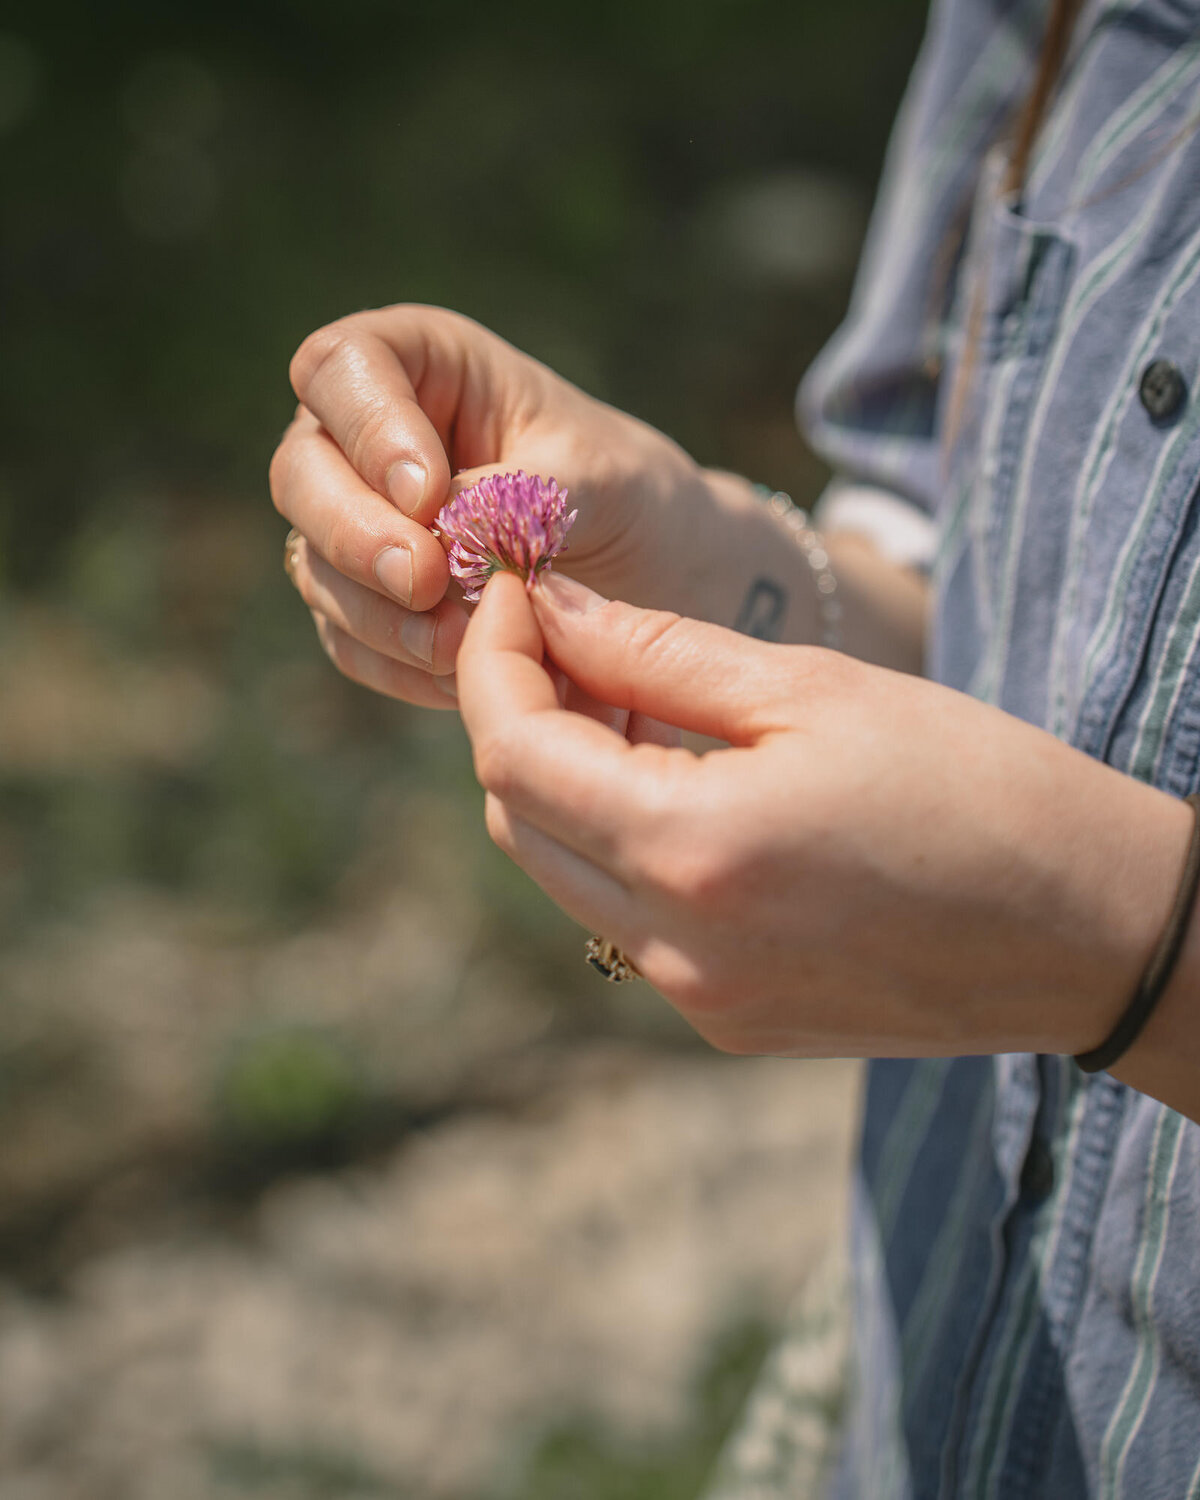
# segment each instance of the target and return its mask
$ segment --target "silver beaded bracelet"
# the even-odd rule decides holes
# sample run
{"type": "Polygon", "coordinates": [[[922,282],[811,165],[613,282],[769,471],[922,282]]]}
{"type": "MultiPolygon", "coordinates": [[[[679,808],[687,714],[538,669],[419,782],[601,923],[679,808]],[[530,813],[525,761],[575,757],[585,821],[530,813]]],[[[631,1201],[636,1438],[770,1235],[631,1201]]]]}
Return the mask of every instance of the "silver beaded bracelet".
{"type": "Polygon", "coordinates": [[[829,556],[822,535],[812,527],[810,513],[795,504],[785,492],[769,490],[760,486],[759,490],[772,514],[781,520],[797,541],[813,574],[817,593],[819,629],[818,644],[832,650],[841,650],[842,605],[837,596],[837,582],[831,568],[829,556]]]}

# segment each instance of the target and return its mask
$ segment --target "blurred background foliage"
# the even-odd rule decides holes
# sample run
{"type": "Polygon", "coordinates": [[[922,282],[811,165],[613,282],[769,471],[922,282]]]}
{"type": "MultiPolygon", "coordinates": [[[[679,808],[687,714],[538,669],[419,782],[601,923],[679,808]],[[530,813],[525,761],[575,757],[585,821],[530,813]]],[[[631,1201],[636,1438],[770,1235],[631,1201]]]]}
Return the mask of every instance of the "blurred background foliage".
{"type": "Polygon", "coordinates": [[[28,897],[41,905],[125,876],[218,889],[285,918],[327,898],[354,847],[365,782],[378,772],[384,724],[419,758],[403,711],[347,700],[326,683],[319,709],[302,689],[312,650],[301,615],[272,568],[281,528],[263,502],[266,459],[290,412],[285,363],[304,333],[346,311],[403,299],[444,303],[473,315],[586,387],[662,426],[698,456],[805,492],[817,478],[791,430],[795,379],[839,315],[887,125],[920,29],[915,0],[863,0],[845,7],[785,0],[617,0],[583,7],[351,0],[338,4],[81,5],[48,0],[0,36],[0,272],[5,290],[0,456],[0,579],[8,596],[39,596],[104,659],[77,667],[121,676],[124,663],[187,669],[167,693],[169,725],[129,724],[164,687],[147,678],[108,727],[146,752],[136,777],[76,746],[69,793],[34,763],[4,789],[28,897]],[[323,774],[334,735],[339,774],[323,774]],[[329,722],[351,718],[348,741],[329,722]]]}
{"type": "MultiPolygon", "coordinates": [[[[811,497],[823,476],[794,433],[794,384],[842,312],[888,128],[923,26],[922,0],[597,0],[589,5],[391,0],[209,0],[204,6],[43,0],[0,17],[0,1207],[0,1274],[31,1295],[60,1295],[80,1266],[200,1199],[257,1192],[281,1173],[354,1161],[466,1100],[493,1100],[499,1060],[595,1034],[686,1048],[672,1016],[590,979],[579,961],[579,932],[489,848],[457,719],[419,714],[343,683],[326,664],[279,565],[284,527],[266,498],[266,463],[292,408],[286,362],[307,331],[347,311],[404,299],[446,304],[478,318],[597,395],[660,425],[701,458],[811,497]]],[[[565,1437],[544,1463],[552,1467],[595,1444],[565,1437]]]]}

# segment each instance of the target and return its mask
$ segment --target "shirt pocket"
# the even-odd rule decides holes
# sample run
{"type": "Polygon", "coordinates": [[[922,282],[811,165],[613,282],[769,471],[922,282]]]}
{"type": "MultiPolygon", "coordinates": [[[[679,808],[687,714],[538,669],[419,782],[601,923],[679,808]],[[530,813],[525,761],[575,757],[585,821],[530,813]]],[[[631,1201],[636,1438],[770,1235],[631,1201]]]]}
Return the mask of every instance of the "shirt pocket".
{"type": "Polygon", "coordinates": [[[999,685],[986,681],[993,643],[1008,628],[1017,562],[1008,542],[1030,499],[1030,478],[1024,462],[1031,424],[1038,420],[1038,405],[1053,378],[1049,357],[1068,291],[1075,250],[1061,227],[1026,217],[1014,194],[996,192],[997,167],[990,162],[974,218],[958,313],[962,333],[955,369],[949,373],[942,419],[946,476],[941,517],[941,548],[936,569],[954,625],[954,636],[940,643],[946,678],[988,699],[999,685]]]}
{"type": "Polygon", "coordinates": [[[982,527],[982,552],[995,587],[1003,587],[1004,542],[1012,524],[1014,508],[1023,504],[1021,459],[1026,450],[1028,429],[1047,376],[1047,358],[1066,295],[1073,253],[1072,245],[1054,227],[1024,218],[1009,195],[994,204],[979,337],[980,385],[984,405],[979,436],[977,481],[982,495],[976,512],[982,527]]]}

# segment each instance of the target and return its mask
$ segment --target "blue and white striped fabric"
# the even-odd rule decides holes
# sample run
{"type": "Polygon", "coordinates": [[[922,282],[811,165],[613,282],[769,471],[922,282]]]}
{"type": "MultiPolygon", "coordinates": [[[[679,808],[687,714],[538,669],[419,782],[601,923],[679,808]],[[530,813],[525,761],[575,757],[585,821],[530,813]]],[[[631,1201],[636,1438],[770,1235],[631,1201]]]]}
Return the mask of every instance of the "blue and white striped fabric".
{"type": "MultiPolygon", "coordinates": [[[[844,475],[909,499],[937,520],[931,674],[1042,726],[1114,766],[1181,796],[1200,783],[1200,0],[1104,0],[1086,7],[1021,197],[1001,195],[997,141],[1030,79],[1047,0],[938,0],[889,156],[882,193],[849,319],[801,388],[801,416],[815,444],[844,475]],[[1168,419],[1138,398],[1142,371],[1155,359],[1169,360],[1186,382],[1188,397],[1168,419]],[[978,346],[959,420],[947,420],[968,306],[977,309],[978,346]]],[[[1008,1057],[871,1064],[854,1213],[854,1396],[834,1493],[849,1500],[947,1497],[1004,1500],[1200,1500],[1200,1127],[1103,1075],[1086,1078],[1068,1058],[1008,1057]]]]}

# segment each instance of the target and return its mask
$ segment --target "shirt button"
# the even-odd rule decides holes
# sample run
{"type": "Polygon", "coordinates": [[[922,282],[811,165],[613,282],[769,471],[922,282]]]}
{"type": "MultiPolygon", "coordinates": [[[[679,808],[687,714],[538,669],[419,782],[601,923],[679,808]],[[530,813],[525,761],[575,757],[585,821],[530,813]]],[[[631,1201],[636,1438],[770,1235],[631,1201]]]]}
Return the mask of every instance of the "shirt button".
{"type": "Polygon", "coordinates": [[[1143,370],[1139,387],[1139,396],[1146,411],[1155,422],[1165,423],[1177,414],[1187,399],[1187,386],[1183,376],[1176,365],[1166,359],[1156,359],[1143,370]]]}
{"type": "Polygon", "coordinates": [[[1049,1196],[1053,1188],[1055,1175],[1052,1155],[1048,1145],[1036,1134],[1031,1142],[1021,1173],[1021,1188],[1024,1196],[1036,1202],[1040,1202],[1049,1196]]]}

